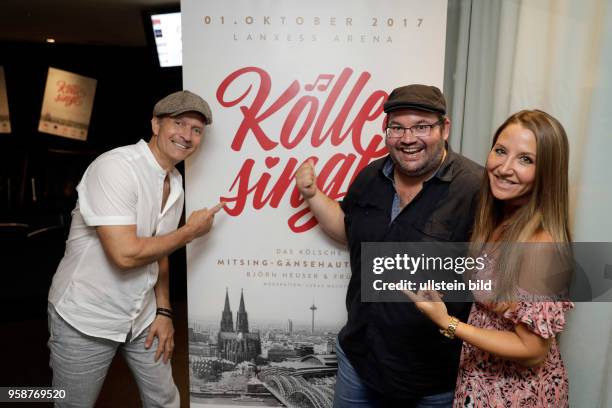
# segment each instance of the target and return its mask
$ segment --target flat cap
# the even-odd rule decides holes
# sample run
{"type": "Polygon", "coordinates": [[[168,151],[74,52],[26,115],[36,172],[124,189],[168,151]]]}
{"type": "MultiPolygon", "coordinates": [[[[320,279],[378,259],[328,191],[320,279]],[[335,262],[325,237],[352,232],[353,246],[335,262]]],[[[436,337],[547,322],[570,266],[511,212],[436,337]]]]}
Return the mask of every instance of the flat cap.
{"type": "Polygon", "coordinates": [[[167,115],[172,117],[187,112],[196,112],[201,114],[204,118],[207,125],[212,124],[212,114],[209,106],[207,102],[199,96],[194,93],[186,90],[173,93],[163,98],[156,103],[153,109],[153,116],[162,116],[167,115]]]}
{"type": "Polygon", "coordinates": [[[384,104],[384,112],[389,113],[401,109],[414,109],[437,113],[444,115],[446,114],[446,102],[443,94],[438,87],[419,84],[413,84],[394,89],[389,96],[387,100],[384,104]]]}

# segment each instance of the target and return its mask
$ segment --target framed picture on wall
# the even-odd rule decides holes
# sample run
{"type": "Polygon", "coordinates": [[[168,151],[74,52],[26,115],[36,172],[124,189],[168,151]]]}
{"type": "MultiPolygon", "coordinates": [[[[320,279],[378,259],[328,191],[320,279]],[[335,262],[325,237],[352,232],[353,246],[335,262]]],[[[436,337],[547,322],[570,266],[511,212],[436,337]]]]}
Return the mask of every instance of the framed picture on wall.
{"type": "Polygon", "coordinates": [[[50,67],[48,73],[38,130],[41,132],[83,141],[87,139],[88,131],[93,105],[97,80],[66,71],[50,67]]]}
{"type": "Polygon", "coordinates": [[[11,127],[9,113],[9,109],[5,78],[4,67],[0,65],[0,133],[11,133],[11,127]]]}

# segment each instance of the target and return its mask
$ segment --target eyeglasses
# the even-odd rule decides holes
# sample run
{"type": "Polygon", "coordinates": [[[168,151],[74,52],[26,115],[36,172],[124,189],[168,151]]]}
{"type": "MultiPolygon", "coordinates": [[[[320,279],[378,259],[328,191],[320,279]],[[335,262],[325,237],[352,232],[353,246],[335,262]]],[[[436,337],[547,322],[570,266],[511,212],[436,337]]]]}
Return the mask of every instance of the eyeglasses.
{"type": "Polygon", "coordinates": [[[429,136],[433,127],[440,125],[444,122],[444,118],[440,118],[437,122],[430,124],[419,124],[409,127],[404,127],[396,125],[388,126],[386,129],[386,134],[387,138],[402,138],[405,134],[406,130],[409,130],[413,136],[418,137],[425,137],[429,136]]]}

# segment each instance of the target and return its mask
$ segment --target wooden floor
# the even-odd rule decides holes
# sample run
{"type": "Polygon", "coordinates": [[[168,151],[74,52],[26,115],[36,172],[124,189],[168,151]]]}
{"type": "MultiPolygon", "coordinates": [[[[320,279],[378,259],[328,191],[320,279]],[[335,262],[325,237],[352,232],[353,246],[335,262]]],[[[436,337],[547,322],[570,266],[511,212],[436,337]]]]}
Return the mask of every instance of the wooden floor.
{"type": "MultiPolygon", "coordinates": [[[[2,367],[0,371],[0,386],[50,386],[52,375],[49,366],[49,351],[46,344],[48,337],[47,322],[40,312],[40,317],[0,325],[0,350],[2,350],[2,367]]],[[[141,406],[136,384],[127,365],[118,352],[112,364],[98,399],[96,407],[103,408],[128,408],[141,406]]],[[[181,401],[181,407],[189,407],[189,399],[187,317],[187,307],[186,302],[178,302],[173,305],[175,330],[175,349],[172,362],[174,379],[180,393],[181,401]]],[[[34,404],[20,403],[18,408],[25,408],[29,406],[40,408],[52,405],[39,403],[34,404]]],[[[11,313],[6,310],[2,313],[11,313]]]]}

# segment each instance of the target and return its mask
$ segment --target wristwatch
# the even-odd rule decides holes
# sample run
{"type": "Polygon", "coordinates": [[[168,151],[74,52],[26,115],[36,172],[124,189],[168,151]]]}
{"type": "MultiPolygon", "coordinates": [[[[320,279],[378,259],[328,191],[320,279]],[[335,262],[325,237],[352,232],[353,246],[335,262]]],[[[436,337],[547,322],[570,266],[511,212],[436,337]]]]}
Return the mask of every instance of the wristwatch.
{"type": "Polygon", "coordinates": [[[450,321],[447,328],[445,329],[441,329],[439,330],[441,334],[450,339],[453,339],[455,336],[455,332],[459,323],[459,319],[453,316],[450,316],[450,321]]]}

